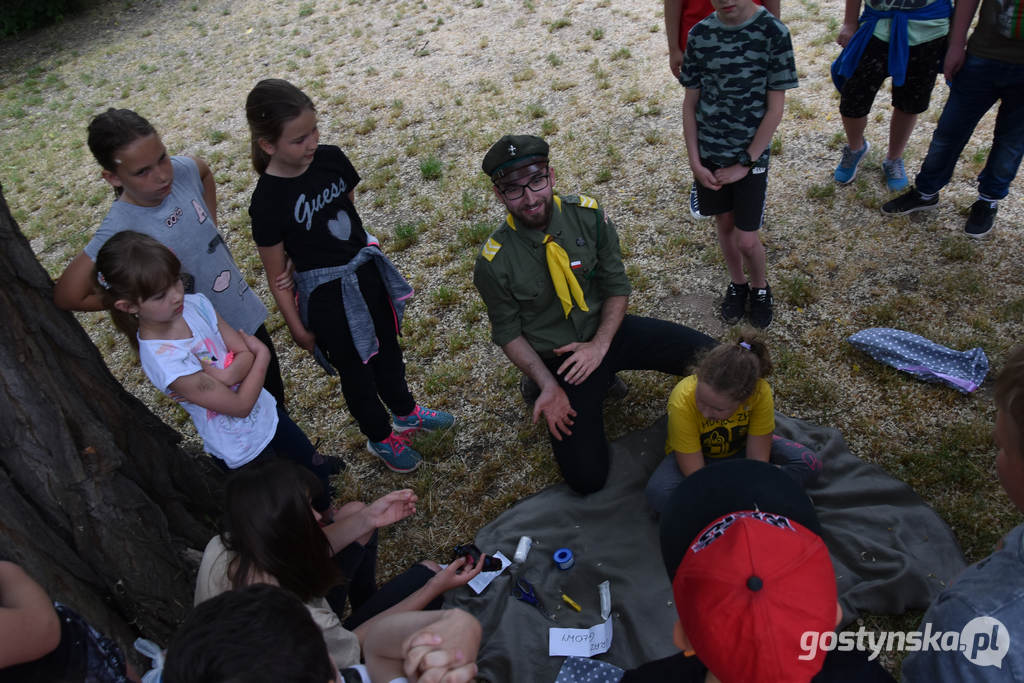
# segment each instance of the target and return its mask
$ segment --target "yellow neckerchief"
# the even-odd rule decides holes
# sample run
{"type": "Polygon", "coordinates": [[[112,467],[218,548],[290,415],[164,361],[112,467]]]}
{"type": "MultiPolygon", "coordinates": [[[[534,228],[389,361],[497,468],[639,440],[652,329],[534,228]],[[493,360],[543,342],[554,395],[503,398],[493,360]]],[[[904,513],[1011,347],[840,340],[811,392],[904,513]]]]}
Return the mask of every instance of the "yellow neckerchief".
{"type": "MultiPolygon", "coordinates": [[[[579,308],[583,311],[588,311],[583,292],[571,268],[568,256],[563,247],[556,243],[550,234],[545,234],[543,241],[545,248],[547,264],[554,288],[562,306],[565,317],[568,318],[572,308],[574,299],[579,308]]],[[[507,223],[513,230],[517,230],[511,213],[505,218],[507,223]]],[[[553,194],[553,201],[561,212],[561,201],[559,196],[553,194]]]]}

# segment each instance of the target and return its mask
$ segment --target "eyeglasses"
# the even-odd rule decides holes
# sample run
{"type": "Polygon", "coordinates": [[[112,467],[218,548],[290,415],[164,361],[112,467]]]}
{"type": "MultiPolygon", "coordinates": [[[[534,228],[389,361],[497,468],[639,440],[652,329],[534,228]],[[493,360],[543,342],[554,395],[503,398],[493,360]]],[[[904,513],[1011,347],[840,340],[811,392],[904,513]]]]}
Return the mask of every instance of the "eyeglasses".
{"type": "Polygon", "coordinates": [[[526,187],[532,191],[538,192],[548,187],[550,176],[549,171],[544,171],[543,174],[533,176],[528,182],[524,184],[512,183],[504,184],[498,187],[499,192],[508,200],[516,200],[521,198],[525,193],[526,187]]]}

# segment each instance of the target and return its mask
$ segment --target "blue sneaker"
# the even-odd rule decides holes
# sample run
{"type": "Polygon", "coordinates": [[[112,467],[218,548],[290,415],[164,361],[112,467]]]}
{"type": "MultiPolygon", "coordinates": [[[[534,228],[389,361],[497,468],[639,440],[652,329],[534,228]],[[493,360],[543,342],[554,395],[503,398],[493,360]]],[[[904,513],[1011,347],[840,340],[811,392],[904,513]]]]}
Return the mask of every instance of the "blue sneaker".
{"type": "Polygon", "coordinates": [[[699,220],[711,217],[700,213],[698,194],[695,181],[690,185],[689,198],[689,208],[691,215],[695,220],[699,220]]]}
{"type": "Polygon", "coordinates": [[[841,161],[834,171],[834,178],[837,183],[845,185],[853,181],[855,177],[860,163],[870,148],[870,144],[866,139],[863,148],[857,151],[851,150],[848,145],[844,145],[841,161]]]}
{"type": "Polygon", "coordinates": [[[419,430],[430,431],[449,428],[453,425],[455,420],[454,416],[446,412],[430,409],[417,404],[413,412],[405,416],[394,416],[394,431],[401,433],[412,430],[419,430]]]}
{"type": "Polygon", "coordinates": [[[896,192],[905,189],[908,185],[908,180],[905,172],[903,159],[899,158],[891,161],[883,159],[882,168],[886,183],[889,192],[896,192]]]}
{"type": "Polygon", "coordinates": [[[407,437],[393,432],[384,441],[380,442],[367,441],[367,449],[372,453],[382,459],[387,467],[394,472],[403,473],[411,472],[418,468],[422,460],[421,455],[409,445],[407,437]]]}

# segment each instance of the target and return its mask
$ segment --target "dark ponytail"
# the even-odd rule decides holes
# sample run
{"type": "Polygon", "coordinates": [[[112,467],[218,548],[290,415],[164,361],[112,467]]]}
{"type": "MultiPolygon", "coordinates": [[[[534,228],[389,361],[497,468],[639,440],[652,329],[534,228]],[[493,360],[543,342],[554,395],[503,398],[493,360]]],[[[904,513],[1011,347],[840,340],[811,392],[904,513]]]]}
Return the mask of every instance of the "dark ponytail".
{"type": "Polygon", "coordinates": [[[724,343],[710,350],[701,360],[696,371],[698,381],[706,384],[715,391],[736,401],[744,401],[754,393],[758,379],[766,377],[772,372],[772,365],[767,347],[761,336],[752,330],[742,330],[735,343],[724,343]]]}
{"type": "Polygon", "coordinates": [[[260,138],[276,145],[286,124],[307,110],[315,112],[315,107],[311,99],[297,87],[284,79],[266,79],[259,82],[249,93],[246,100],[246,115],[251,135],[251,156],[254,169],[261,175],[265,172],[270,160],[269,156],[259,145],[260,138]]]}
{"type": "Polygon", "coordinates": [[[180,278],[181,263],[171,250],[153,238],[135,231],[122,231],[109,238],[99,250],[93,271],[94,281],[104,306],[109,312],[116,327],[127,336],[134,349],[138,351],[138,320],[135,316],[115,308],[118,299],[138,303],[165,290],[180,278]]]}
{"type": "MultiPolygon", "coordinates": [[[[132,110],[111,108],[93,118],[88,127],[88,146],[97,162],[107,171],[117,172],[116,152],[140,138],[157,133],[151,124],[144,118],[132,110]]],[[[120,187],[114,187],[115,195],[119,196],[124,189],[120,187]]]]}

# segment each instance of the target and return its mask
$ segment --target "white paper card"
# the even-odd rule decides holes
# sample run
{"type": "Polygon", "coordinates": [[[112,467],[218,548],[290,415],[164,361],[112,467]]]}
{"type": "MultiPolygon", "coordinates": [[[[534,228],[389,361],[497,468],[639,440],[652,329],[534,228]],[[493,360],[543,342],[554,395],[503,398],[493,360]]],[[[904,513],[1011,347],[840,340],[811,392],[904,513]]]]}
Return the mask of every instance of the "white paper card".
{"type": "Polygon", "coordinates": [[[497,558],[501,561],[502,565],[501,569],[491,572],[482,572],[469,582],[468,585],[476,594],[479,594],[512,563],[501,551],[496,551],[492,556],[497,558]]]}
{"type": "Polygon", "coordinates": [[[549,656],[569,656],[588,657],[607,652],[612,642],[612,622],[610,618],[603,623],[596,625],[588,629],[549,628],[549,656]]]}

